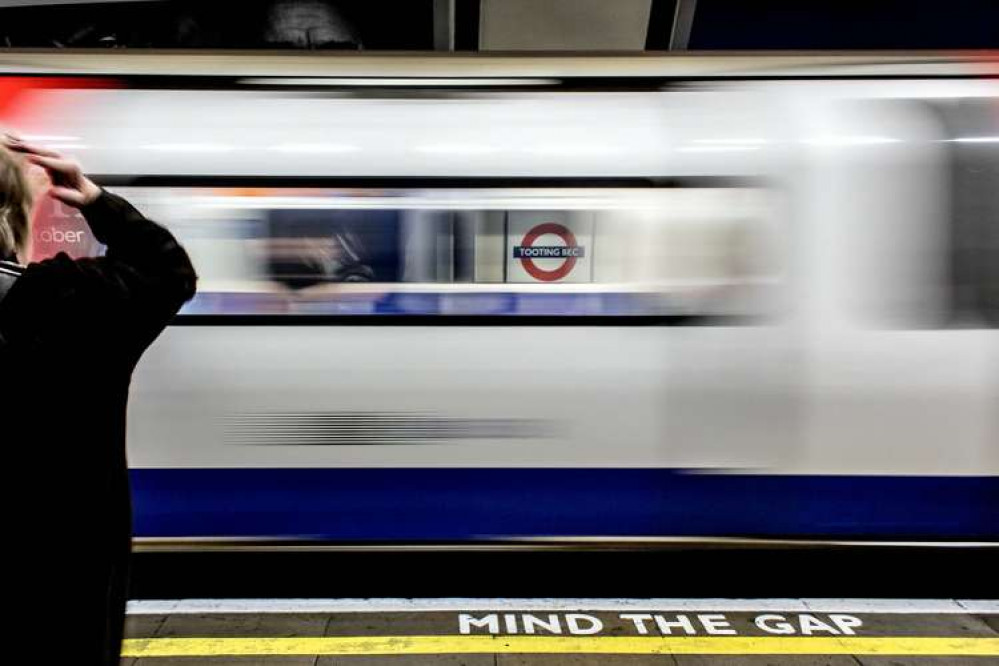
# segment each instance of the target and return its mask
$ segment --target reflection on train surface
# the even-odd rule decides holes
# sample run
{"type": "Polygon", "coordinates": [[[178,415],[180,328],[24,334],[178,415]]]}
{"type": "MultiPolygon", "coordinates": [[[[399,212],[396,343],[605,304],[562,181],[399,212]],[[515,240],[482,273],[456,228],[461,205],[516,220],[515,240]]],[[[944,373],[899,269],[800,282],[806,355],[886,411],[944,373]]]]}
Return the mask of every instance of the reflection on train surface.
{"type": "MultiPolygon", "coordinates": [[[[200,292],[142,361],[133,386],[129,431],[138,535],[149,544],[189,540],[428,543],[655,540],[718,537],[989,541],[999,535],[999,91],[994,60],[969,58],[736,58],[479,59],[477,81],[460,59],[409,63],[367,57],[331,65],[285,57],[205,73],[179,55],[162,58],[155,73],[143,59],[120,56],[113,71],[83,57],[73,78],[25,76],[26,55],[0,78],[15,101],[0,110],[4,124],[68,152],[185,241],[201,275],[200,292]]],[[[98,252],[79,220],[49,204],[38,223],[37,251],[98,252]]],[[[37,56],[44,72],[58,72],[59,58],[37,56]]]]}

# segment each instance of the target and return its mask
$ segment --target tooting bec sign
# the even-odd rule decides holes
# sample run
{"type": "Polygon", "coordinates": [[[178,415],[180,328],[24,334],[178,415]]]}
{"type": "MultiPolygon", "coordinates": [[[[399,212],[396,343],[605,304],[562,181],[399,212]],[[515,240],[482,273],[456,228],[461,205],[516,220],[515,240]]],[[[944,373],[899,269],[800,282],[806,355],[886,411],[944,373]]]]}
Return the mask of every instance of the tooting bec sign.
{"type": "Polygon", "coordinates": [[[573,233],[563,225],[551,222],[540,224],[528,231],[520,245],[513,248],[513,256],[520,260],[525,271],[537,280],[544,281],[554,281],[566,277],[576,265],[578,259],[585,256],[585,248],[579,245],[573,233]],[[561,259],[563,263],[552,269],[546,269],[539,266],[534,260],[534,259],[561,259]],[[560,245],[545,245],[537,244],[538,239],[545,235],[555,236],[564,242],[560,245]]]}
{"type": "Polygon", "coordinates": [[[545,282],[568,281],[573,282],[588,281],[590,277],[589,258],[586,250],[592,234],[587,220],[567,220],[565,214],[556,214],[556,219],[545,218],[535,214],[531,217],[512,218],[508,235],[508,279],[513,282],[545,282]]]}

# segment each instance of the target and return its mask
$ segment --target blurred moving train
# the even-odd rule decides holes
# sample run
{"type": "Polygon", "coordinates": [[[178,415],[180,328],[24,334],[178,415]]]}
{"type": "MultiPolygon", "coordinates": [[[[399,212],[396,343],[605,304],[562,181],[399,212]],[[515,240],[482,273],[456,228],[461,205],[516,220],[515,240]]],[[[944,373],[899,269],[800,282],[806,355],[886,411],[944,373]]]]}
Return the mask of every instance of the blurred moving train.
{"type": "MultiPolygon", "coordinates": [[[[139,543],[148,545],[648,543],[716,538],[989,542],[999,536],[999,58],[971,55],[451,58],[6,53],[0,56],[0,123],[67,153],[185,241],[201,275],[199,294],[146,355],[134,379],[128,428],[139,543]]],[[[36,252],[99,253],[80,219],[49,201],[36,224],[36,252]]]]}

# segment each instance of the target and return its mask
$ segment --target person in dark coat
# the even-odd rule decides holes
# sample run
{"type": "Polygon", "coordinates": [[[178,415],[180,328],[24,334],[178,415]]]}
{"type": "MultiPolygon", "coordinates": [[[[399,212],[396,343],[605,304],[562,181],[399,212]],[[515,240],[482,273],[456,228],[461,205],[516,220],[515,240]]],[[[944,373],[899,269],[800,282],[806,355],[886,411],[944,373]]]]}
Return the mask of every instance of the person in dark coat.
{"type": "Polygon", "coordinates": [[[119,664],[131,547],[131,509],[126,453],[126,409],[131,375],[140,357],[195,291],[196,275],[187,254],[167,230],[144,217],[124,199],[100,188],[80,172],[80,166],[56,153],[6,137],[0,150],[0,260],[6,260],[7,286],[0,302],[0,431],[4,522],[5,598],[14,646],[25,650],[23,663],[119,664]],[[63,253],[20,270],[13,261],[26,260],[30,239],[31,191],[23,172],[30,167],[49,176],[51,197],[80,210],[98,240],[106,246],[105,256],[73,260],[63,253]]]}

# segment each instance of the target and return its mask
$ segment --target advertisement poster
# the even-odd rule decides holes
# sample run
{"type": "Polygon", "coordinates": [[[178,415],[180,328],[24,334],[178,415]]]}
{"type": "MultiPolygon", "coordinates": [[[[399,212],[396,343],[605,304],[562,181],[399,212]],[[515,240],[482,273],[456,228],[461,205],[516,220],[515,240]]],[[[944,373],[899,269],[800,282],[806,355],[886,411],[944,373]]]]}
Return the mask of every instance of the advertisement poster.
{"type": "Polygon", "coordinates": [[[64,252],[74,259],[79,258],[97,256],[103,252],[103,245],[97,241],[80,212],[45,195],[37,203],[32,224],[32,242],[31,261],[40,261],[54,256],[60,252],[64,252]]]}

